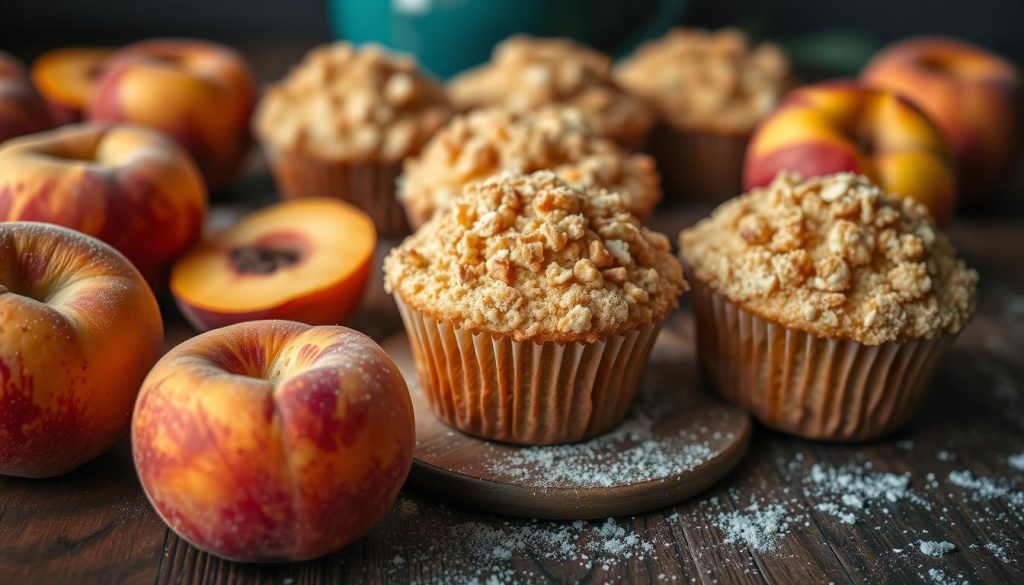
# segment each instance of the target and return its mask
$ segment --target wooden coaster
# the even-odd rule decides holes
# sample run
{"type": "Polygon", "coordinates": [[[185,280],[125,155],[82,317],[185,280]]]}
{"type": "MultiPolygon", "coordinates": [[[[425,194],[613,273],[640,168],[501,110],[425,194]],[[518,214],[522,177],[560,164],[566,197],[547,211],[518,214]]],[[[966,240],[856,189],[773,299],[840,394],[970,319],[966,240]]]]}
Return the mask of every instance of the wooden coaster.
{"type": "Polygon", "coordinates": [[[691,360],[682,360],[673,334],[665,330],[655,345],[650,365],[634,407],[622,424],[611,432],[583,443],[544,447],[527,447],[491,442],[466,435],[444,424],[434,415],[421,390],[406,335],[400,333],[382,344],[399,366],[408,382],[415,409],[417,433],[415,460],[408,481],[411,487],[440,499],[503,514],[546,519],[590,519],[630,515],[670,505],[705,490],[730,472],[746,452],[751,432],[750,415],[701,389],[691,360]]]}

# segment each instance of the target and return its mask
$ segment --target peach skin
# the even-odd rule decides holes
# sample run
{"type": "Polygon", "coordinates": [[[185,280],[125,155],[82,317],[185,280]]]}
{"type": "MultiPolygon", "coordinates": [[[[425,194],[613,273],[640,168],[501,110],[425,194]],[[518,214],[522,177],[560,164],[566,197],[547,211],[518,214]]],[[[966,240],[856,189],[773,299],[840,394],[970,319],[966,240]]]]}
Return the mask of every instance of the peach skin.
{"type": "Polygon", "coordinates": [[[744,183],[747,190],[769,184],[780,171],[787,170],[809,177],[847,171],[866,175],[889,192],[914,199],[928,207],[940,225],[948,224],[952,217],[957,193],[957,182],[946,140],[926,115],[895,93],[871,88],[848,81],[831,81],[799,88],[788,95],[778,109],[762,122],[753,135],[744,163],[744,183]]]}
{"type": "Polygon", "coordinates": [[[224,558],[243,561],[274,561],[310,559],[341,549],[367,531],[390,508],[411,466],[415,440],[413,411],[408,389],[396,365],[379,346],[363,334],[343,327],[306,325],[287,321],[255,321],[229,326],[197,336],[174,348],[157,363],[141,387],[132,424],[133,455],[141,483],[155,509],[173,530],[196,547],[224,558]]]}
{"type": "Polygon", "coordinates": [[[372,218],[353,206],[332,198],[305,198],[285,201],[247,215],[231,228],[204,241],[180,259],[172,269],[170,288],[182,312],[196,329],[205,330],[243,321],[262,319],[288,319],[316,325],[340,324],[357,306],[366,288],[376,243],[376,234],[372,218]]]}
{"type": "Polygon", "coordinates": [[[977,200],[989,195],[1005,184],[1020,151],[1023,119],[1024,89],[1021,73],[1008,61],[975,45],[953,39],[937,37],[919,37],[895,43],[877,54],[867,65],[861,75],[865,83],[900,93],[930,116],[944,133],[950,144],[961,182],[961,192],[965,201],[977,200]]]}
{"type": "Polygon", "coordinates": [[[94,121],[128,122],[156,128],[173,137],[193,156],[211,190],[224,187],[234,178],[250,146],[249,119],[254,107],[256,88],[248,66],[240,54],[230,48],[206,41],[186,39],[156,39],[127,46],[111,56],[88,103],[87,116],[94,121]]]}
{"type": "Polygon", "coordinates": [[[14,137],[50,129],[55,125],[53,114],[45,99],[39,94],[28,79],[21,63],[11,55],[0,50],[0,143],[14,137]]]}
{"type": "Polygon", "coordinates": [[[83,118],[83,112],[95,85],[102,72],[103,65],[114,51],[110,48],[90,47],[67,47],[49,51],[37,58],[32,64],[31,73],[32,80],[39,91],[51,105],[56,120],[61,124],[77,122],[83,118]]]}
{"type": "Polygon", "coordinates": [[[94,238],[55,225],[30,222],[0,222],[0,474],[28,477],[48,477],[68,472],[105,451],[128,427],[132,406],[142,380],[159,355],[164,330],[155,298],[138,271],[118,251],[94,238]]]}
{"type": "Polygon", "coordinates": [[[206,191],[198,172],[186,154],[172,141],[155,131],[139,127],[84,123],[12,140],[0,146],[0,220],[33,220],[60,224],[100,238],[124,253],[154,285],[162,282],[170,262],[199,237],[206,211],[206,191]]]}

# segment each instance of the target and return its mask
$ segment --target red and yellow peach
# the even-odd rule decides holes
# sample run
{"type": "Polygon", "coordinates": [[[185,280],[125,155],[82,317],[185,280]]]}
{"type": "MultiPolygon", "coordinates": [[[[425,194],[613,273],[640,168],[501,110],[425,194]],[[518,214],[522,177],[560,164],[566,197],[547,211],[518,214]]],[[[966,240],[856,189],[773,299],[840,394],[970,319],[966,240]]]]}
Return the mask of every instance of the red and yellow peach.
{"type": "Polygon", "coordinates": [[[32,85],[25,74],[24,69],[18,60],[4,52],[0,52],[0,142],[22,135],[48,130],[55,125],[55,120],[48,104],[32,85]]]}
{"type": "Polygon", "coordinates": [[[943,132],[950,143],[961,181],[961,192],[966,200],[977,199],[990,194],[1004,184],[1020,150],[1024,107],[1024,82],[1019,71],[1009,61],[972,44],[947,38],[924,37],[911,39],[894,44],[877,54],[864,69],[862,78],[867,84],[899,93],[927,113],[943,132]]]}
{"type": "Polygon", "coordinates": [[[192,155],[211,189],[223,187],[235,176],[250,146],[249,119],[254,106],[256,90],[252,75],[242,56],[232,49],[210,42],[186,39],[156,39],[125,47],[110,57],[90,99],[86,115],[92,120],[112,122],[128,122],[156,128],[173,137],[192,155]]]}
{"type": "Polygon", "coordinates": [[[142,380],[157,358],[162,345],[163,327],[156,299],[137,270],[118,251],[94,238],[55,225],[29,222],[0,223],[0,474],[28,477],[46,477],[66,473],[103,452],[128,428],[131,411],[142,380]]]}
{"type": "Polygon", "coordinates": [[[172,259],[178,256],[199,237],[206,210],[206,192],[200,176],[186,153],[172,141],[155,131],[139,127],[86,123],[10,140],[0,147],[0,220],[29,220],[56,223],[95,236],[111,244],[127,256],[151,282],[158,283],[172,259]]]}
{"type": "Polygon", "coordinates": [[[336,199],[310,198],[289,200],[252,213],[244,217],[233,227],[202,242],[176,263],[171,274],[170,288],[183,314],[200,331],[239,322],[261,319],[286,319],[317,325],[340,324],[353,312],[364,293],[370,272],[376,241],[374,225],[370,217],[353,206],[336,199]]]}
{"type": "Polygon", "coordinates": [[[956,200],[957,182],[947,143],[941,133],[925,115],[899,95],[889,91],[874,89],[848,81],[832,81],[796,89],[754,132],[744,163],[744,182],[747,189],[767,185],[782,170],[794,171],[806,177],[849,171],[866,175],[889,192],[914,199],[928,207],[938,223],[945,224],[951,219],[956,200]]]}
{"type": "Polygon", "coordinates": [[[51,105],[56,119],[61,124],[80,121],[83,117],[83,112],[101,73],[104,63],[114,51],[108,48],[88,47],[66,47],[46,52],[35,60],[31,69],[31,76],[35,86],[51,105]]]}
{"type": "Polygon", "coordinates": [[[368,530],[390,508],[412,464],[415,428],[409,391],[396,365],[379,346],[361,333],[342,327],[315,327],[288,321],[254,321],[214,330],[186,341],[164,356],[145,380],[136,405],[132,426],[134,459],[143,488],[158,513],[175,532],[199,548],[225,558],[246,561],[295,560],[312,558],[338,550],[368,530]]]}

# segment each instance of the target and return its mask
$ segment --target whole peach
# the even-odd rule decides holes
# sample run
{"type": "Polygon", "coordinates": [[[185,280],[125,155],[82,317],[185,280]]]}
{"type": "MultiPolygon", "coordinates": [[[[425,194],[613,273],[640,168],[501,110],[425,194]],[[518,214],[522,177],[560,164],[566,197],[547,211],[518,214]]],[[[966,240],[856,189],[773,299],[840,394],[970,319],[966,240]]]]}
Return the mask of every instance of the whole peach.
{"type": "Polygon", "coordinates": [[[87,118],[99,121],[135,123],[156,128],[173,137],[192,155],[211,189],[223,187],[234,178],[250,146],[249,119],[255,103],[255,83],[248,66],[240,54],[230,48],[210,42],[190,39],[156,39],[127,46],[111,56],[91,96],[87,109],[87,118]]]}
{"type": "Polygon", "coordinates": [[[941,133],[926,115],[896,93],[872,88],[850,81],[831,81],[803,87],[791,92],[777,109],[758,126],[751,140],[744,162],[744,183],[746,189],[768,185],[782,169],[796,172],[805,177],[817,176],[847,171],[866,175],[890,193],[911,198],[927,206],[938,223],[944,225],[951,220],[957,196],[957,182],[947,143],[941,133]]]}
{"type": "Polygon", "coordinates": [[[45,477],[65,473],[107,450],[126,428],[139,386],[161,350],[163,327],[156,300],[137,270],[115,249],[89,236],[54,225],[28,222],[0,223],[0,474],[30,477],[45,477]]]}
{"type": "Polygon", "coordinates": [[[396,365],[378,345],[361,333],[338,326],[311,326],[289,321],[252,321],[217,329],[186,341],[165,355],[146,378],[137,402],[132,427],[134,457],[141,483],[155,509],[175,532],[199,548],[228,559],[253,561],[309,559],[338,550],[364,533],[390,508],[411,466],[415,428],[409,391],[396,365]]]}
{"type": "Polygon", "coordinates": [[[0,147],[0,220],[33,220],[60,224],[100,238],[124,253],[152,283],[159,282],[171,261],[195,241],[200,234],[206,210],[206,191],[198,172],[186,154],[171,140],[152,130],[140,127],[85,123],[11,140],[0,147]]]}
{"type": "Polygon", "coordinates": [[[937,37],[919,37],[892,44],[872,58],[863,71],[862,78],[868,84],[900,93],[928,114],[943,132],[950,143],[961,181],[961,192],[966,199],[976,199],[990,194],[1005,183],[1007,175],[1017,158],[1021,142],[1022,108],[1024,104],[1024,82],[1019,71],[1008,61],[979,47],[959,40],[937,37]]]}

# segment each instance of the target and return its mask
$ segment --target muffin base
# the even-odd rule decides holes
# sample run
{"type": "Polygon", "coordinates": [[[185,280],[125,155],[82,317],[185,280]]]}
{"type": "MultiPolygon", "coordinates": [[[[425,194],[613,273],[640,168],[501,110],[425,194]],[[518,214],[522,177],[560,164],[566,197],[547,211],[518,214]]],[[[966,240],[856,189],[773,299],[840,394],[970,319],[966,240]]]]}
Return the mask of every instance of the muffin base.
{"type": "Polygon", "coordinates": [[[751,133],[733,133],[694,129],[688,130],[678,129],[663,123],[655,131],[651,141],[651,151],[663,180],[666,199],[720,203],[742,193],[741,179],[745,152],[751,133]]]}
{"type": "Polygon", "coordinates": [[[661,323],[648,325],[592,343],[520,342],[479,332],[475,333],[435,319],[407,305],[396,295],[395,299],[407,331],[421,385],[433,412],[445,423],[465,433],[487,439],[523,445],[539,445],[575,442],[596,436],[613,428],[623,419],[633,401],[661,323]]]}
{"type": "Polygon", "coordinates": [[[283,198],[324,197],[334,197],[355,205],[371,216],[380,236],[395,237],[410,234],[410,229],[403,209],[396,197],[396,182],[401,170],[401,162],[360,162],[326,161],[300,153],[283,150],[268,150],[267,154],[278,187],[283,198]]]}
{"type": "Polygon", "coordinates": [[[746,409],[767,426],[805,438],[840,441],[868,440],[882,436],[906,424],[915,412],[938,362],[953,340],[950,336],[870,346],[846,339],[821,338],[768,321],[743,309],[691,277],[693,305],[696,317],[698,359],[705,374],[723,396],[746,409]]]}

